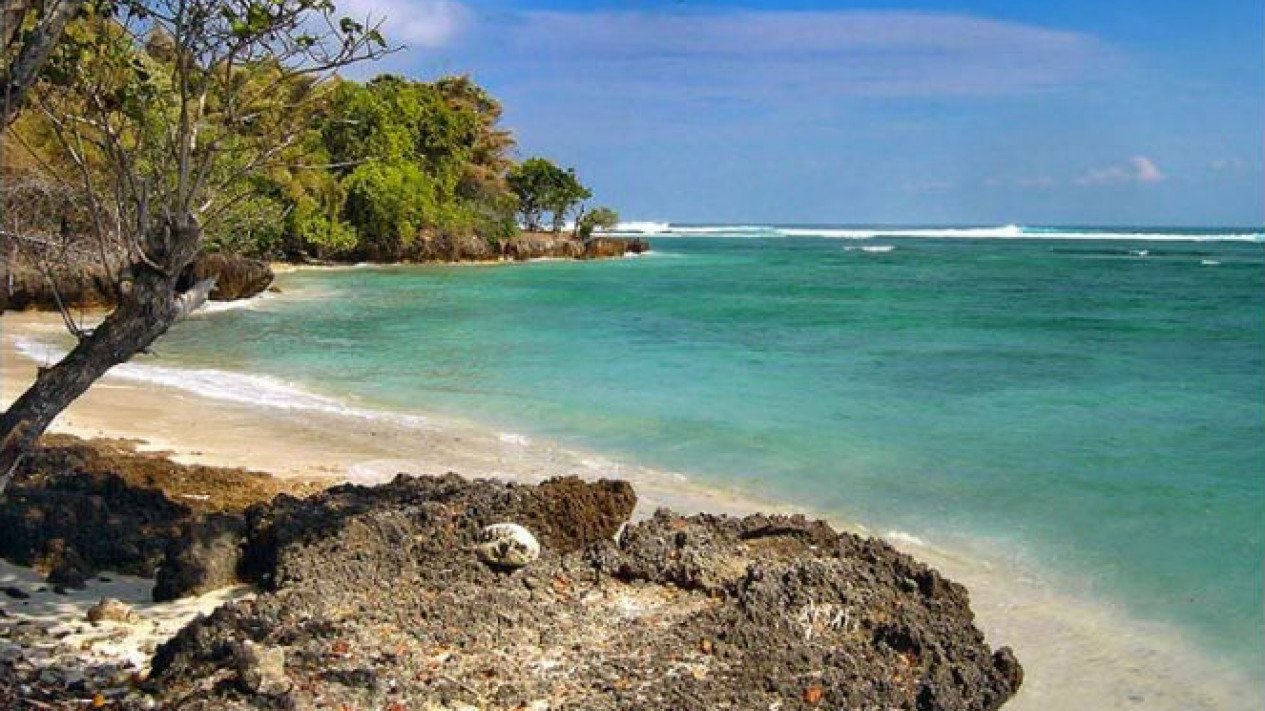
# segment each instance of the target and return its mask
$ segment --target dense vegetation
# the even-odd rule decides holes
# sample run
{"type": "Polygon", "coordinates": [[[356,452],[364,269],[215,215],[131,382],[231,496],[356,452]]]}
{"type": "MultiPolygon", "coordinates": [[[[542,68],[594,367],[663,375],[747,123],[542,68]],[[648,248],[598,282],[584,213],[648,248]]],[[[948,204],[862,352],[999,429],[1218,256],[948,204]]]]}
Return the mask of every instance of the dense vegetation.
{"type": "MultiPolygon", "coordinates": [[[[502,105],[466,75],[425,82],[387,74],[363,83],[342,79],[278,78],[275,66],[265,59],[236,66],[236,81],[276,94],[275,107],[246,118],[227,110],[207,113],[207,136],[251,134],[261,143],[273,134],[288,136],[272,150],[283,157],[254,172],[226,164],[224,172],[240,175],[220,189],[225,207],[205,224],[206,249],[271,258],[366,259],[383,261],[408,260],[422,235],[484,239],[494,247],[518,232],[520,222],[530,230],[563,230],[570,221],[577,236],[613,226],[613,213],[605,208],[587,212],[581,204],[592,195],[574,173],[538,156],[516,164],[513,135],[500,125],[502,105]],[[302,131],[276,131],[282,124],[302,131]]],[[[104,94],[149,116],[132,117],[137,125],[162,131],[165,109],[176,102],[162,100],[176,59],[172,38],[153,32],[143,44],[107,37],[117,28],[108,21],[86,18],[71,24],[62,47],[46,69],[40,109],[24,112],[10,131],[14,137],[5,156],[5,183],[44,195],[63,193],[57,186],[75,185],[84,170],[101,172],[94,180],[111,181],[106,161],[94,161],[91,150],[78,152],[57,117],[91,113],[81,87],[86,80],[111,89],[104,94]]],[[[77,197],[64,194],[61,229],[88,221],[75,219],[77,197]]],[[[31,197],[16,188],[3,197],[16,210],[31,197]]]]}

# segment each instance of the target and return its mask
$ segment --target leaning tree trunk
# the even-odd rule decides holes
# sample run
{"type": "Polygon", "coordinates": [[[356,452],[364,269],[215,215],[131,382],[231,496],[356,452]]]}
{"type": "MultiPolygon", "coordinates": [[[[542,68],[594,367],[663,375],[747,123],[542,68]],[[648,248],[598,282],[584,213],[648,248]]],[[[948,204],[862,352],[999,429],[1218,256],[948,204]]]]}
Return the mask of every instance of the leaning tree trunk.
{"type": "Polygon", "coordinates": [[[121,289],[118,305],[113,312],[66,356],[52,367],[39,369],[34,383],[0,417],[0,494],[4,490],[21,460],[58,415],[112,367],[124,362],[147,348],[184,314],[196,307],[193,298],[204,298],[210,284],[203,282],[184,294],[177,293],[180,273],[191,261],[200,237],[200,229],[195,224],[165,231],[166,258],[150,264],[140,263],[133,266],[133,279],[130,288],[121,289]]]}

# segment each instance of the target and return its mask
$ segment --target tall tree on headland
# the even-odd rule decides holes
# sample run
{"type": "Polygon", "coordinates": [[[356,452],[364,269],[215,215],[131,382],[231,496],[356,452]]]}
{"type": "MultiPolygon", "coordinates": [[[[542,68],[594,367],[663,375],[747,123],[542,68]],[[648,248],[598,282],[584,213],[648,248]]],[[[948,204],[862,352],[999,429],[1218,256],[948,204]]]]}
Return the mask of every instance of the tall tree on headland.
{"type": "Polygon", "coordinates": [[[201,247],[208,224],[224,218],[251,191],[245,180],[284,160],[296,159],[289,152],[307,132],[309,111],[300,110],[311,100],[318,80],[350,64],[380,55],[386,46],[376,28],[338,14],[332,0],[120,0],[84,6],[84,18],[68,26],[27,100],[41,109],[75,174],[62,177],[86,192],[98,240],[112,240],[127,260],[119,274],[117,306],[94,330],[76,329],[78,343],[62,361],[38,372],[35,382],[0,417],[0,490],[51,421],[106,371],[142,351],[206,296],[211,284],[189,284],[186,271],[201,247]]]}
{"type": "Polygon", "coordinates": [[[507,182],[519,201],[519,212],[522,216],[525,228],[529,231],[539,231],[545,214],[551,214],[551,227],[554,232],[560,232],[568,216],[577,205],[592,196],[590,190],[580,182],[573,169],[563,169],[547,159],[534,156],[511,168],[507,175],[507,182]]]}

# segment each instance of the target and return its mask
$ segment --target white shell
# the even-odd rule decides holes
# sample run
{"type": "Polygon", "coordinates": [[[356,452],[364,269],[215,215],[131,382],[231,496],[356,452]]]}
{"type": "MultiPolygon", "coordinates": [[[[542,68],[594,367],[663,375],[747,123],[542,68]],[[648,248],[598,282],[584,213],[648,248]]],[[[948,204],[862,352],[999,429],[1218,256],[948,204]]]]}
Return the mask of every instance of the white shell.
{"type": "Polygon", "coordinates": [[[517,568],[522,567],[536,560],[540,554],[540,545],[534,535],[523,526],[512,523],[498,523],[483,528],[478,536],[477,554],[481,560],[492,565],[517,568]]]}

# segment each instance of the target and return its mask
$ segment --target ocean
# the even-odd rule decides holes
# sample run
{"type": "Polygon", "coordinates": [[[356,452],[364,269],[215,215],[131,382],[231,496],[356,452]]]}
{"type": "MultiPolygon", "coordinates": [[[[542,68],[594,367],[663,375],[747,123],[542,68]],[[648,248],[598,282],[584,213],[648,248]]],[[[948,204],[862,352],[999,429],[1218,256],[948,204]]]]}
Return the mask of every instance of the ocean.
{"type": "Polygon", "coordinates": [[[1140,622],[1170,625],[1190,647],[1260,678],[1265,665],[1262,581],[1265,546],[1265,251],[1260,230],[962,228],[676,225],[634,222],[623,229],[651,235],[653,250],[641,257],[587,263],[547,261],[491,267],[444,265],[302,270],[279,278],[280,295],[187,320],[161,341],[154,374],[219,396],[316,410],[393,413],[402,418],[452,417],[485,424],[508,443],[545,441],[650,468],[769,503],[786,502],[887,535],[990,557],[1071,595],[1102,600],[1140,622]]]}

